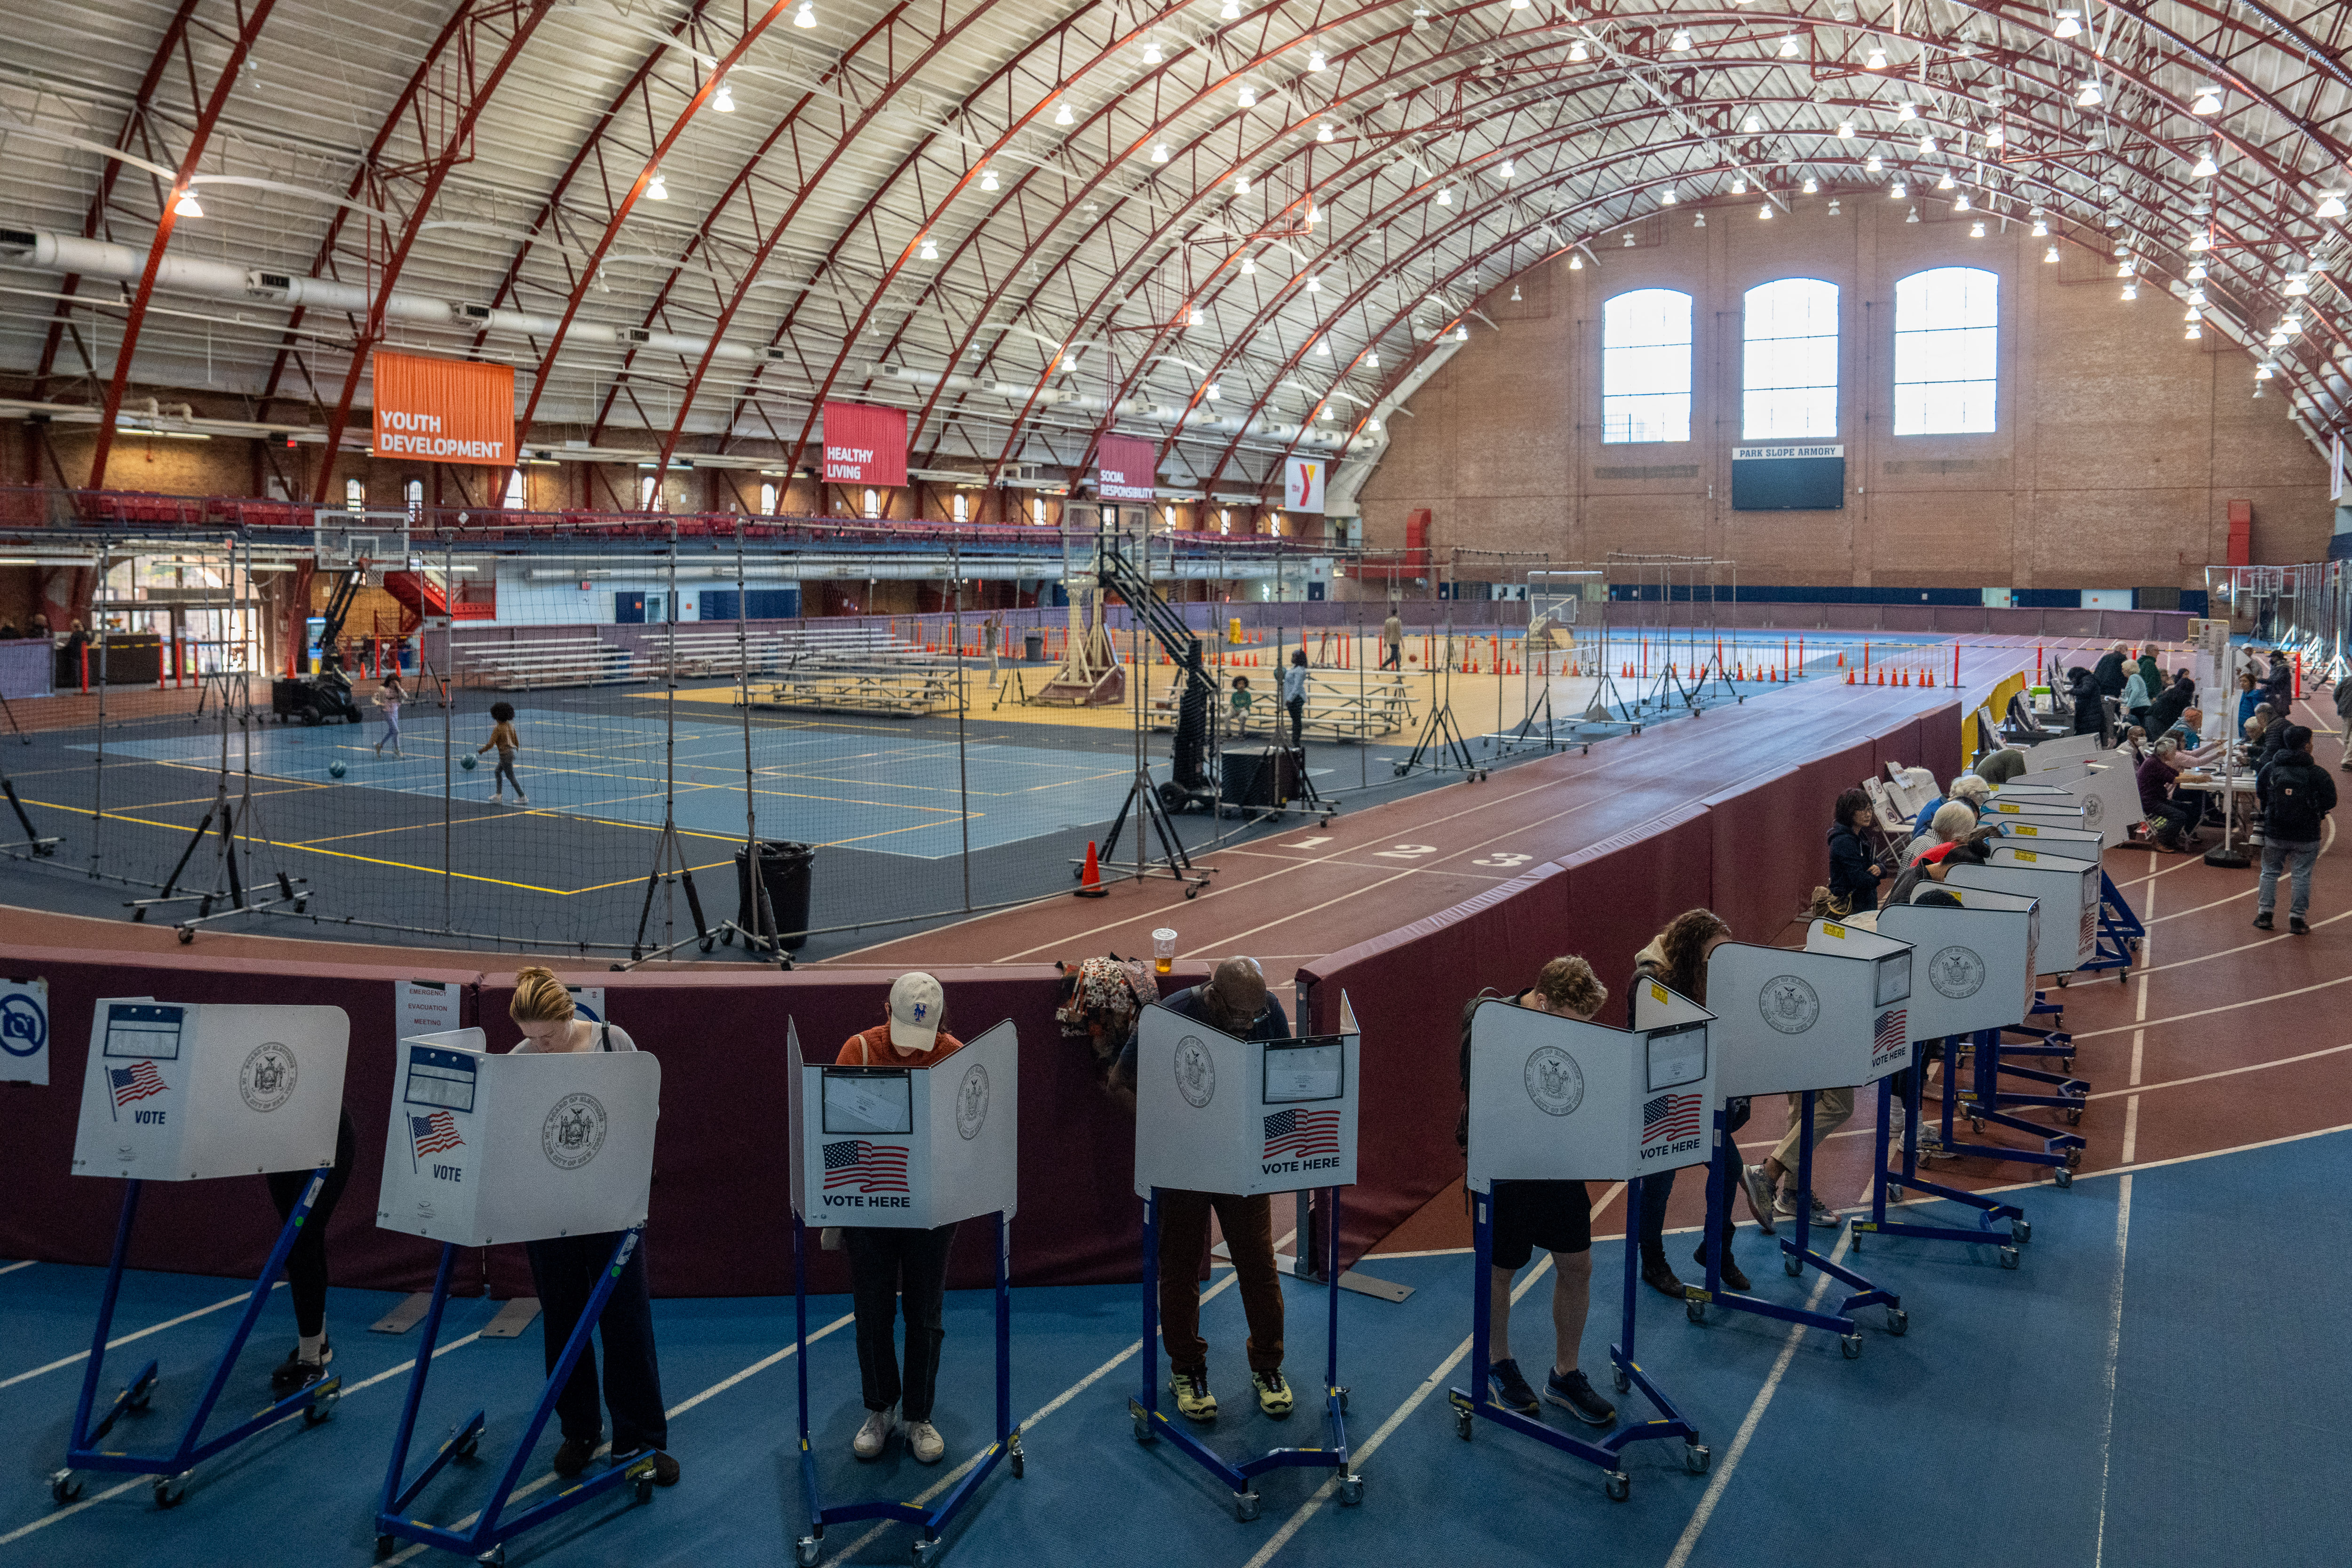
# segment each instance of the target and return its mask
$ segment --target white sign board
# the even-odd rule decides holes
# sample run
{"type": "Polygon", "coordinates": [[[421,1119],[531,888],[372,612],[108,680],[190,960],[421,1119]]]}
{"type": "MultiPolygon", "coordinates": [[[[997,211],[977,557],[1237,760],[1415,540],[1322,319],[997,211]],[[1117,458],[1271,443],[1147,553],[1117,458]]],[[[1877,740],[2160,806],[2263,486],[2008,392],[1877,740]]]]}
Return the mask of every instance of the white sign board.
{"type": "Polygon", "coordinates": [[[19,1082],[45,1086],[49,1082],[49,1042],[50,1022],[47,980],[37,978],[26,981],[0,981],[0,1082],[19,1082]]]}
{"type": "Polygon", "coordinates": [[[1017,1211],[1018,1047],[1016,1026],[1008,1018],[929,1067],[840,1066],[805,1063],[795,1027],[788,1022],[788,1067],[800,1100],[792,1119],[788,1155],[793,1208],[808,1224],[929,1229],[982,1215],[1017,1211]]]}
{"type": "Polygon", "coordinates": [[[1706,1162],[1710,1145],[1708,1121],[1716,1102],[1714,1061],[1706,1011],[1685,1003],[1696,1016],[1634,1033],[1496,1001],[1480,1005],[1472,1017],[1468,1187],[1490,1193],[1495,1180],[1621,1180],[1706,1162]]]}
{"type": "Polygon", "coordinates": [[[349,1032],[348,1016],[340,1007],[173,1004],[150,998],[110,998],[96,1002],[72,1170],[77,1174],[159,1180],[188,1180],[315,1168],[331,1163],[336,1149],[349,1032]]]}
{"type": "Polygon", "coordinates": [[[395,1040],[404,1040],[419,1036],[454,1031],[462,1026],[461,1008],[462,986],[453,983],[408,980],[394,983],[395,1040]]]}
{"type": "Polygon", "coordinates": [[[457,1245],[478,1246],[621,1231],[642,1222],[647,1212],[660,1089],[660,1064],[646,1051],[486,1053],[483,1030],[470,1028],[403,1040],[398,1049],[377,1215],[379,1227],[457,1245]]]}
{"type": "Polygon", "coordinates": [[[1284,507],[1289,510],[1320,513],[1324,510],[1328,463],[1322,458],[1286,458],[1284,507]]]}
{"type": "Polygon", "coordinates": [[[2098,865],[2057,856],[2021,864],[2015,856],[2033,851],[2011,851],[2010,863],[1951,867],[1942,886],[1957,894],[1971,888],[2017,895],[2038,900],[2045,917],[2044,944],[2036,954],[2045,973],[2070,973],[2095,955],[2101,874],[2098,865]]]}
{"type": "Polygon", "coordinates": [[[1707,993],[1717,1018],[1712,1030],[1719,1055],[1717,1093],[1724,1098],[1863,1086],[1908,1065],[1911,1041],[1907,1019],[1911,950],[1908,945],[1838,922],[1816,921],[1808,940],[1827,930],[1832,951],[1792,951],[1729,942],[1717,948],[1709,959],[1707,993]]]}
{"type": "Polygon", "coordinates": [[[2144,817],[2135,775],[2123,759],[2108,752],[2110,760],[2093,764],[2085,776],[2067,782],[2064,787],[2079,805],[2084,826],[2100,835],[2104,847],[2112,847],[2128,841],[2129,828],[2144,817]]]}
{"type": "Polygon", "coordinates": [[[1891,905],[1879,911],[1878,932],[1911,944],[1915,952],[1914,987],[1908,1005],[1910,1037],[1916,1042],[2017,1026],[2030,1014],[2035,992],[2034,906],[2003,909],[1932,906],[1915,903],[1891,905]]]}
{"type": "Polygon", "coordinates": [[[1344,993],[1339,1035],[1270,1041],[1244,1041],[1156,1005],[1145,1007],[1139,1023],[1135,1192],[1146,1197],[1155,1187],[1244,1195],[1354,1184],[1356,1179],[1360,1034],[1344,993]]]}

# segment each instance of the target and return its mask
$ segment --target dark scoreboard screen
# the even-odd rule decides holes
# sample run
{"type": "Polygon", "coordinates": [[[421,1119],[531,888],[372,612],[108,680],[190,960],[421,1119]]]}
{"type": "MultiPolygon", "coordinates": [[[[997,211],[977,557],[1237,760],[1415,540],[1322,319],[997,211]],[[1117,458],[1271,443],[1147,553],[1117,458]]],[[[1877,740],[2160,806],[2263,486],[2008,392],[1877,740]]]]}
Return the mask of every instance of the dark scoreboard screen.
{"type": "Polygon", "coordinates": [[[1735,510],[1840,510],[1843,507],[1845,460],[1841,444],[1784,444],[1735,447],[1732,466],[1732,506],[1735,510]]]}

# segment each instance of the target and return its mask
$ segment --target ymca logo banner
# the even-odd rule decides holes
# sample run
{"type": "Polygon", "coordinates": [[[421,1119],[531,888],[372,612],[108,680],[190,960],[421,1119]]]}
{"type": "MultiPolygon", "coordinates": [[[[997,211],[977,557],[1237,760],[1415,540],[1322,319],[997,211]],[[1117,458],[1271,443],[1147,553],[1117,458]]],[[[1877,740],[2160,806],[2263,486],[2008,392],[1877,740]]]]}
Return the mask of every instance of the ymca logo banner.
{"type": "Polygon", "coordinates": [[[429,358],[377,350],[372,356],[374,426],[373,454],[451,463],[509,466],[515,460],[514,371],[511,366],[429,358]]]}
{"type": "Polygon", "coordinates": [[[827,402],[823,405],[822,428],[824,481],[898,488],[907,484],[908,417],[905,411],[856,404],[827,402]]]}
{"type": "Polygon", "coordinates": [[[1324,509],[1328,463],[1322,458],[1286,458],[1285,510],[1320,513],[1324,509]]]}

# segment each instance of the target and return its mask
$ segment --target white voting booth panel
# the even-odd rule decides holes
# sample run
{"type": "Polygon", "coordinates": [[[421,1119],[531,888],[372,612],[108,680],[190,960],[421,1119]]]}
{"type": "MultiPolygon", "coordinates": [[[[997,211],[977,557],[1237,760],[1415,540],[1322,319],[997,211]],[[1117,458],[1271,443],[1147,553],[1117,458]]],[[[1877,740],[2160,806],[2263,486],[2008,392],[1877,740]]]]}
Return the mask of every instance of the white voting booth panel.
{"type": "Polygon", "coordinates": [[[96,1002],[72,1168],[76,1174],[159,1180],[189,1180],[313,1168],[331,1163],[335,1152],[349,1035],[349,1018],[339,1006],[173,1004],[150,998],[114,998],[96,1002]]]}
{"type": "Polygon", "coordinates": [[[2013,821],[2032,825],[2095,831],[2087,823],[2085,811],[2079,802],[2071,798],[2063,803],[1996,797],[1989,801],[1980,820],[2001,825],[2013,821]]]}
{"type": "Polygon", "coordinates": [[[455,1245],[478,1246],[621,1231],[643,1222],[647,1212],[660,1089],[660,1063],[646,1051],[486,1054],[484,1031],[469,1028],[406,1038],[399,1046],[377,1215],[378,1226],[455,1245]]]}
{"type": "Polygon", "coordinates": [[[2031,1013],[2035,989],[2036,907],[2029,900],[2015,900],[2019,908],[1926,906],[1915,902],[1881,909],[1878,932],[1910,944],[1915,952],[1914,987],[1909,1003],[1909,1034],[1915,1042],[2009,1027],[2021,1022],[2031,1013]]]}
{"type": "MultiPolygon", "coordinates": [[[[2065,788],[2066,780],[2057,773],[2032,776],[2031,781],[2020,780],[1993,787],[1990,798],[2011,800],[2018,803],[2070,807],[2075,804],[2065,788]]],[[[2079,773],[2088,773],[2085,765],[2079,773]]]]}
{"type": "Polygon", "coordinates": [[[2023,848],[2048,848],[2053,853],[2088,860],[2096,860],[2105,846],[2102,835],[2085,828],[2056,826],[2009,818],[1996,822],[2003,839],[2023,848]]]}
{"type": "Polygon", "coordinates": [[[1146,1006],[1139,1023],[1135,1191],[1142,1197],[1156,1187],[1245,1195],[1349,1185],[1355,1184],[1361,1034],[1343,992],[1340,1034],[1288,1040],[1243,1041],[1158,1005],[1146,1006]]]}
{"type": "Polygon", "coordinates": [[[2100,736],[2095,734],[2080,734],[2045,741],[2025,749],[2026,771],[2028,776],[2090,762],[2098,754],[2100,736]]]}
{"type": "Polygon", "coordinates": [[[1495,1180],[1622,1180],[1704,1163],[1708,1158],[1707,1121],[1717,1100],[1707,1011],[1646,980],[1665,1000],[1633,1033],[1496,1001],[1482,1005],[1473,1016],[1468,1114],[1469,1148],[1467,1185],[1489,1193],[1495,1180]]]}
{"type": "Polygon", "coordinates": [[[2135,773],[2120,761],[2104,761],[2092,766],[2086,776],[2067,783],[2066,791],[2079,802],[2084,827],[2099,834],[2104,847],[2112,847],[2128,841],[2130,826],[2143,818],[2135,773]]]}
{"type": "Polygon", "coordinates": [[[1907,1065],[1911,1037],[1907,1024],[1911,953],[1909,945],[1840,922],[1816,921],[1809,931],[1807,951],[1795,951],[1727,942],[1709,959],[1707,992],[1717,1019],[1710,1028],[1718,1048],[1717,1095],[1726,1098],[1865,1085],[1907,1065]]]}
{"type": "Polygon", "coordinates": [[[2069,973],[2095,956],[2101,871],[2098,864],[2058,857],[2042,858],[2032,863],[2017,863],[2011,850],[2011,863],[1952,867],[1942,886],[1957,894],[1971,888],[2019,895],[2039,901],[2044,917],[2043,943],[2036,954],[2045,973],[2069,973]]]}
{"type": "Polygon", "coordinates": [[[793,1211],[815,1225],[928,1229],[1000,1211],[1010,1218],[1017,1209],[1018,1047],[1016,1026],[1007,1018],[931,1067],[844,1066],[805,1063],[795,1027],[788,1024],[789,1067],[801,1100],[792,1119],[789,1155],[793,1211]]]}

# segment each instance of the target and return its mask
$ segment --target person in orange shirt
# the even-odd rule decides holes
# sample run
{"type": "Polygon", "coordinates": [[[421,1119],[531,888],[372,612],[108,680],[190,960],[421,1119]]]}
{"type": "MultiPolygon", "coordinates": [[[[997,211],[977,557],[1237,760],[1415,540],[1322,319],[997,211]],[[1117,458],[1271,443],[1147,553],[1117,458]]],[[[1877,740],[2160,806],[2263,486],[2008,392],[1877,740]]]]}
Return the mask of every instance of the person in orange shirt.
{"type": "MultiPolygon", "coordinates": [[[[856,1342],[867,1418],[854,1439],[854,1452],[861,1461],[879,1458],[903,1414],[908,1452],[921,1464],[938,1463],[945,1443],[930,1421],[943,1332],[944,1290],[948,1259],[958,1226],[951,1224],[933,1229],[842,1226],[852,1275],[856,1342]],[[903,1377],[897,1354],[895,1322],[902,1299],[906,1321],[903,1377]]],[[[930,1067],[961,1047],[962,1042],[941,1027],[945,1004],[940,982],[928,973],[911,972],[898,977],[890,989],[884,1023],[850,1037],[836,1058],[836,1066],[930,1067]]]]}

